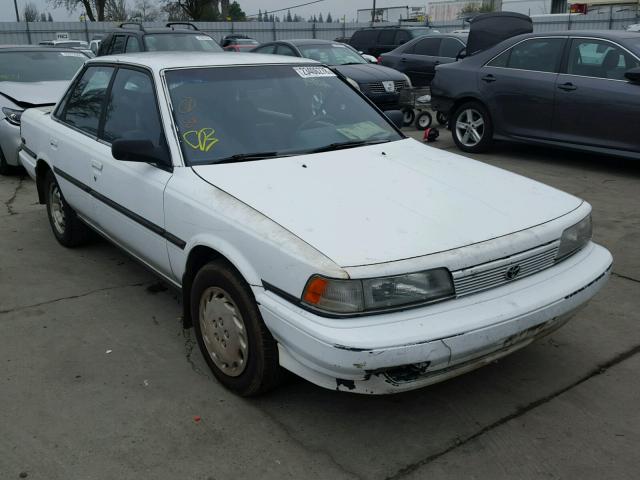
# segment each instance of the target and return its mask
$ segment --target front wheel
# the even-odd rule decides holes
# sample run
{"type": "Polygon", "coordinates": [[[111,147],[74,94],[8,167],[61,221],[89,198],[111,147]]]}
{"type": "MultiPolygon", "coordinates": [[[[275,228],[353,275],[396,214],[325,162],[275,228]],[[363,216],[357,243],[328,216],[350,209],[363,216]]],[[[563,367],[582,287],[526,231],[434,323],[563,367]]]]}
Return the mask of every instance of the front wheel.
{"type": "Polygon", "coordinates": [[[250,288],[238,273],[229,265],[222,261],[215,261],[207,264],[197,273],[192,286],[190,304],[197,342],[206,362],[216,378],[228,389],[242,396],[253,396],[267,391],[277,386],[284,375],[278,361],[278,346],[263,321],[250,288]]]}
{"type": "Polygon", "coordinates": [[[91,236],[91,232],[87,226],[78,218],[76,212],[69,206],[64,197],[53,173],[49,170],[46,174],[45,181],[46,203],[47,213],[53,233],[59,243],[66,247],[75,247],[83,244],[87,242],[91,236]]]}
{"type": "Polygon", "coordinates": [[[407,108],[403,110],[403,125],[405,126],[409,126],[414,123],[415,117],[415,111],[411,108],[407,108]]]}
{"type": "Polygon", "coordinates": [[[455,111],[451,119],[451,129],[454,141],[459,148],[464,151],[470,153],[477,153],[486,151],[490,147],[493,140],[493,128],[490,116],[487,110],[481,103],[473,101],[465,103],[458,107],[455,111]]]}
{"type": "Polygon", "coordinates": [[[436,114],[436,119],[440,125],[444,126],[447,125],[448,121],[448,117],[446,113],[439,111],[436,114]]]}
{"type": "Polygon", "coordinates": [[[417,130],[425,130],[431,126],[432,122],[432,117],[430,113],[428,112],[423,112],[417,117],[416,121],[415,126],[417,130]]]}

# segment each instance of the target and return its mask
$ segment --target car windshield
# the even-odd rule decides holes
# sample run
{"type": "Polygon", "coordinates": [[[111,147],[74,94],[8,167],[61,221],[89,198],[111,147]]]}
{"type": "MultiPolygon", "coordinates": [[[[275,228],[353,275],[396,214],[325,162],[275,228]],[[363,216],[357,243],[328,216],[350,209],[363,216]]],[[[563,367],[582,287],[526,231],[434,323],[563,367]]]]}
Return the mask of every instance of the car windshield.
{"type": "Polygon", "coordinates": [[[360,55],[345,45],[339,44],[316,44],[314,45],[299,45],[298,47],[303,57],[315,60],[328,65],[341,65],[367,63],[360,55]]]}
{"type": "Polygon", "coordinates": [[[70,80],[89,57],[80,52],[42,51],[14,51],[12,52],[0,52],[0,81],[29,82],[70,80]]]}
{"type": "Polygon", "coordinates": [[[431,34],[435,34],[439,33],[439,31],[431,29],[432,28],[413,28],[409,30],[413,38],[416,38],[424,35],[431,34]]]}
{"type": "Polygon", "coordinates": [[[295,65],[256,65],[252,66],[195,68],[166,71],[166,79],[182,150],[187,164],[193,165],[265,158],[308,153],[398,140],[403,138],[390,123],[327,67],[295,65]]]}
{"type": "Polygon", "coordinates": [[[149,34],[144,36],[144,41],[147,51],[203,51],[214,52],[223,51],[221,47],[217,44],[212,37],[202,34],[175,33],[175,34],[164,33],[160,34],[149,34]]]}

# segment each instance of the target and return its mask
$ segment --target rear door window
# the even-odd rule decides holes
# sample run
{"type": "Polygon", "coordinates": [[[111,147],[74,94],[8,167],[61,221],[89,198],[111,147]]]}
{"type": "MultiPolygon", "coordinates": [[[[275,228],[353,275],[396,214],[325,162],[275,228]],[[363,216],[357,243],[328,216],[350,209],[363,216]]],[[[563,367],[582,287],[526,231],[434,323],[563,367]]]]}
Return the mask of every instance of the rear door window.
{"type": "Polygon", "coordinates": [[[125,52],[128,53],[140,52],[140,44],[138,39],[134,36],[129,36],[127,40],[126,45],[125,52]]]}
{"type": "Polygon", "coordinates": [[[429,37],[423,39],[419,41],[414,45],[412,53],[417,55],[434,56],[438,56],[441,40],[440,38],[433,38],[429,37]]]}
{"type": "Polygon", "coordinates": [[[395,45],[402,45],[412,39],[410,33],[405,30],[398,30],[396,33],[395,41],[395,45]]]}
{"type": "Polygon", "coordinates": [[[440,45],[440,49],[439,56],[444,57],[452,58],[456,58],[459,53],[464,47],[462,43],[456,39],[452,38],[443,38],[440,45]]]}
{"type": "Polygon", "coordinates": [[[565,42],[565,38],[536,38],[521,42],[510,49],[508,59],[502,54],[491,62],[488,66],[506,66],[506,68],[553,73],[558,71],[559,63],[565,42]]]}
{"type": "Polygon", "coordinates": [[[353,37],[352,42],[354,46],[369,46],[373,45],[377,43],[377,39],[379,32],[378,30],[363,30],[361,31],[355,32],[353,37]]]}
{"type": "Polygon", "coordinates": [[[378,43],[381,45],[393,45],[394,43],[395,38],[396,34],[396,30],[386,29],[385,29],[381,31],[378,39],[378,43]]]}
{"type": "Polygon", "coordinates": [[[64,123],[83,131],[93,136],[97,135],[99,123],[106,94],[114,69],[111,67],[88,67],[74,87],[67,100],[61,118],[64,123]]]}

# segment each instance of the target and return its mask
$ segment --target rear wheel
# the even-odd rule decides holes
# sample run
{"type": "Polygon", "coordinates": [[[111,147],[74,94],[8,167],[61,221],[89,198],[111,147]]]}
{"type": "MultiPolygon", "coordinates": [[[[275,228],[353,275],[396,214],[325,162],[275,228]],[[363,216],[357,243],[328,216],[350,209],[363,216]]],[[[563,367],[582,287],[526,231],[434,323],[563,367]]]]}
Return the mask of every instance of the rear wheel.
{"type": "Polygon", "coordinates": [[[414,123],[415,117],[415,112],[412,108],[407,108],[403,110],[403,125],[405,126],[409,126],[414,123]]]}
{"type": "Polygon", "coordinates": [[[0,151],[0,175],[6,176],[11,174],[14,173],[14,168],[7,163],[5,158],[1,150],[0,151]]]}
{"type": "Polygon", "coordinates": [[[68,205],[52,172],[49,169],[46,174],[45,181],[46,204],[49,221],[54,235],[60,244],[66,247],[75,247],[83,244],[87,242],[91,235],[91,231],[77,216],[76,212],[68,205]]]}
{"type": "Polygon", "coordinates": [[[448,117],[446,113],[439,111],[438,111],[436,115],[436,119],[440,125],[445,126],[448,122],[448,117]]]}
{"type": "Polygon", "coordinates": [[[477,153],[486,151],[491,145],[493,141],[493,128],[490,116],[486,108],[479,102],[471,101],[473,102],[466,102],[456,109],[451,120],[451,129],[454,141],[461,150],[471,153],[477,153]]]}
{"type": "Polygon", "coordinates": [[[216,378],[227,388],[242,396],[251,396],[265,392],[277,386],[283,377],[283,371],[278,362],[278,346],[263,321],[250,288],[238,273],[224,261],[213,261],[204,266],[196,275],[192,286],[190,303],[197,341],[206,362],[216,378]]]}

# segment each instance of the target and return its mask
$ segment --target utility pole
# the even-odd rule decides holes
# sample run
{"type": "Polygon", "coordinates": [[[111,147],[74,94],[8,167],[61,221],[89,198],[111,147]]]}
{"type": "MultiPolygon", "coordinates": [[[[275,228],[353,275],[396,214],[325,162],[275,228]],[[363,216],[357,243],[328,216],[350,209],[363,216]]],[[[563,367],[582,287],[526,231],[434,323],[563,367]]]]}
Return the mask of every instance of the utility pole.
{"type": "Polygon", "coordinates": [[[14,0],[14,4],[16,17],[16,21],[19,22],[20,22],[19,13],[17,4],[17,0],[14,0]]]}
{"type": "Polygon", "coordinates": [[[373,0],[372,18],[372,27],[375,22],[376,12],[376,0],[373,0]]]}

